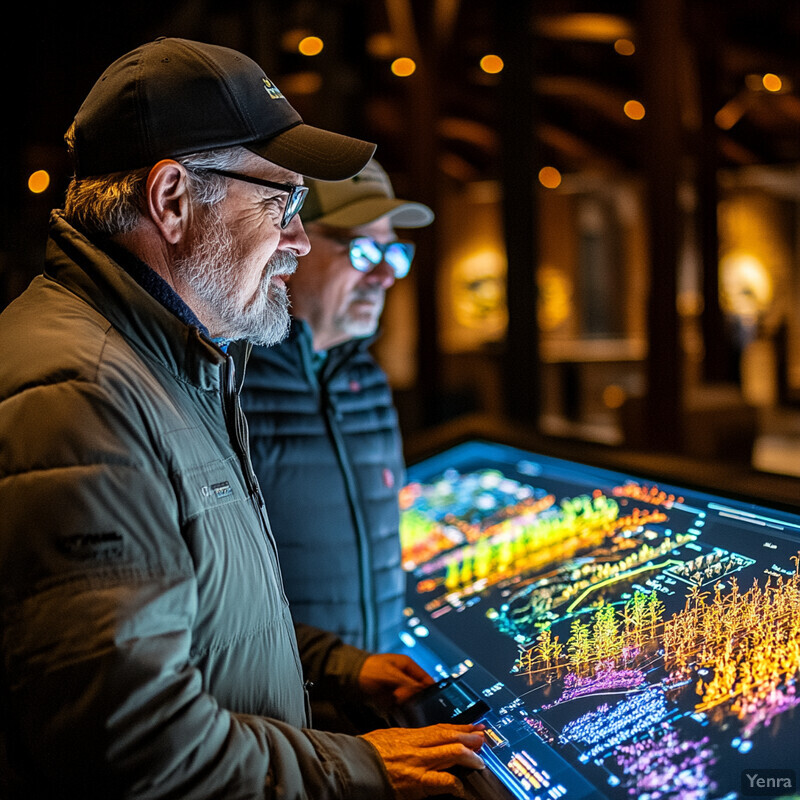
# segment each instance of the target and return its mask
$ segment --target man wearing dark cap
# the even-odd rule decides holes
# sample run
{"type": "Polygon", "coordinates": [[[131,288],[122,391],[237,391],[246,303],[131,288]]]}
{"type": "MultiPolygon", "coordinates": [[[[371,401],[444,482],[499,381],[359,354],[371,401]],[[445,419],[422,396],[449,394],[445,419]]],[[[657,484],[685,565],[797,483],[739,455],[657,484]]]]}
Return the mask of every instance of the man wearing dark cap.
{"type": "Polygon", "coordinates": [[[250,461],[247,428],[237,392],[249,345],[278,342],[288,327],[285,281],[310,246],[297,214],[305,198],[304,178],[343,180],[361,171],[375,148],[370,144],[307,126],[255,63],[234,50],[179,39],[162,39],[137,49],[112,64],[87,96],[67,136],[76,166],[63,211],[53,212],[44,273],[0,315],[0,336],[11,345],[0,362],[0,610],[2,641],[0,692],[0,796],[16,798],[410,798],[462,789],[449,766],[480,767],[481,731],[471,726],[436,726],[415,730],[383,729],[356,738],[311,730],[304,681],[338,696],[367,696],[376,702],[406,698],[432,681],[409,659],[361,651],[318,629],[292,625],[268,517],[250,461]]]}
{"type": "MultiPolygon", "coordinates": [[[[360,173],[342,182],[308,181],[309,191],[301,215],[312,249],[288,281],[293,325],[287,338],[272,347],[254,347],[241,400],[250,424],[252,459],[270,510],[293,619],[334,630],[347,644],[384,653],[398,647],[404,597],[399,530],[398,491],[404,482],[404,465],[397,417],[387,377],[370,354],[388,288],[408,273],[414,251],[413,243],[400,241],[394,228],[418,228],[431,224],[434,214],[426,205],[397,198],[386,172],[374,158],[360,173]]],[[[314,703],[315,724],[339,726],[342,710],[332,716],[324,703],[314,703]]]]}

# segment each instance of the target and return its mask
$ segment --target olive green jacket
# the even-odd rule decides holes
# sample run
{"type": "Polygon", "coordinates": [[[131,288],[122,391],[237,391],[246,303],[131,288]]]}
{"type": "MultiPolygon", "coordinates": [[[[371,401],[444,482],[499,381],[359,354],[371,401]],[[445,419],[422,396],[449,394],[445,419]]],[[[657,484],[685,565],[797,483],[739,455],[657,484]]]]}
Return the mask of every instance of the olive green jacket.
{"type": "Polygon", "coordinates": [[[394,796],[378,754],[364,739],[309,730],[304,682],[309,679],[332,692],[351,692],[366,654],[316,630],[299,629],[299,648],[286,601],[274,541],[249,459],[246,424],[240,410],[234,361],[198,330],[171,313],[104,252],[54,212],[45,272],[0,315],[4,354],[0,362],[0,608],[2,625],[0,695],[0,796],[110,798],[378,798],[394,796]]]}

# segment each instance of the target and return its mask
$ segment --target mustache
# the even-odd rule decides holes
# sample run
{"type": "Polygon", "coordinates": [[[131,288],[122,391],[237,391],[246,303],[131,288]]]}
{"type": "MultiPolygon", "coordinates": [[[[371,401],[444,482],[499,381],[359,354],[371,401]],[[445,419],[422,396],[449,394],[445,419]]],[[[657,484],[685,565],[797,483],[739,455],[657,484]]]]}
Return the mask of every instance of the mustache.
{"type": "Polygon", "coordinates": [[[269,278],[275,275],[288,275],[292,274],[296,271],[298,264],[298,260],[294,253],[287,251],[276,251],[269,259],[266,265],[264,277],[269,278]]]}
{"type": "Polygon", "coordinates": [[[358,301],[379,302],[384,296],[385,292],[383,288],[379,287],[360,287],[352,290],[352,299],[358,301]]]}

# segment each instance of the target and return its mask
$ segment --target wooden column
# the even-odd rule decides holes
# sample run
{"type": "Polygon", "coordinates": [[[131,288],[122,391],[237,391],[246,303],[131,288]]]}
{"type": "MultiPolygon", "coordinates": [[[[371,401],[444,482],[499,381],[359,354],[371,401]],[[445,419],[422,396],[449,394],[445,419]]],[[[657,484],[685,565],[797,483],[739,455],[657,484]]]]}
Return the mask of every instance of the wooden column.
{"type": "Polygon", "coordinates": [[[507,291],[508,322],[502,366],[502,391],[504,414],[534,427],[539,423],[540,405],[540,366],[537,312],[538,220],[535,185],[538,161],[533,88],[535,65],[530,4],[513,2],[496,4],[498,41],[502,43],[505,66],[501,74],[499,107],[497,125],[500,142],[500,179],[502,191],[502,216],[507,256],[507,291]]]}
{"type": "Polygon", "coordinates": [[[698,247],[702,266],[702,289],[703,307],[701,325],[704,345],[703,378],[708,382],[736,381],[736,374],[733,368],[733,347],[719,300],[718,174],[719,155],[718,148],[719,133],[715,121],[715,114],[721,106],[719,78],[720,57],[716,31],[720,30],[720,9],[717,3],[703,0],[690,6],[690,30],[693,55],[697,66],[697,81],[699,102],[700,122],[693,148],[696,168],[695,181],[697,200],[698,247]]]}
{"type": "MultiPolygon", "coordinates": [[[[437,209],[439,171],[438,166],[439,143],[438,134],[439,107],[438,103],[439,53],[443,45],[432,9],[427,6],[416,8],[407,0],[385,0],[392,33],[404,52],[415,60],[416,70],[411,76],[403,79],[406,90],[407,116],[404,122],[407,136],[407,164],[415,199],[437,209]]],[[[440,286],[437,245],[435,225],[415,230],[415,238],[417,245],[414,268],[419,324],[417,355],[418,374],[417,387],[418,424],[425,427],[440,423],[445,415],[442,370],[440,318],[438,307],[440,286]]]]}
{"type": "Polygon", "coordinates": [[[646,371],[647,388],[643,412],[648,444],[655,450],[668,451],[679,450],[682,442],[681,407],[683,399],[682,360],[677,309],[677,273],[681,224],[677,195],[682,166],[683,147],[678,86],[682,5],[680,0],[641,0],[640,51],[642,56],[646,115],[644,120],[643,171],[646,183],[645,208],[649,232],[650,286],[648,304],[648,351],[646,371]]]}

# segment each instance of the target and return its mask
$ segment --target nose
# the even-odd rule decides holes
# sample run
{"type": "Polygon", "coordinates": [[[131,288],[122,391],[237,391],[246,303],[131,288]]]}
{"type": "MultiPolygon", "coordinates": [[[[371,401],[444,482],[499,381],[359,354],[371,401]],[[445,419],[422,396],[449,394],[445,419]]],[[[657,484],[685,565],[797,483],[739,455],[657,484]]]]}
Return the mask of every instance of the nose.
{"type": "Polygon", "coordinates": [[[395,278],[394,271],[384,258],[380,263],[373,268],[370,272],[365,275],[365,279],[369,285],[378,285],[384,289],[390,288],[395,282],[395,278]]]}
{"type": "Polygon", "coordinates": [[[281,235],[279,244],[279,248],[292,251],[298,258],[308,254],[311,248],[309,240],[299,215],[295,215],[291,220],[286,228],[281,230],[281,235]]]}

